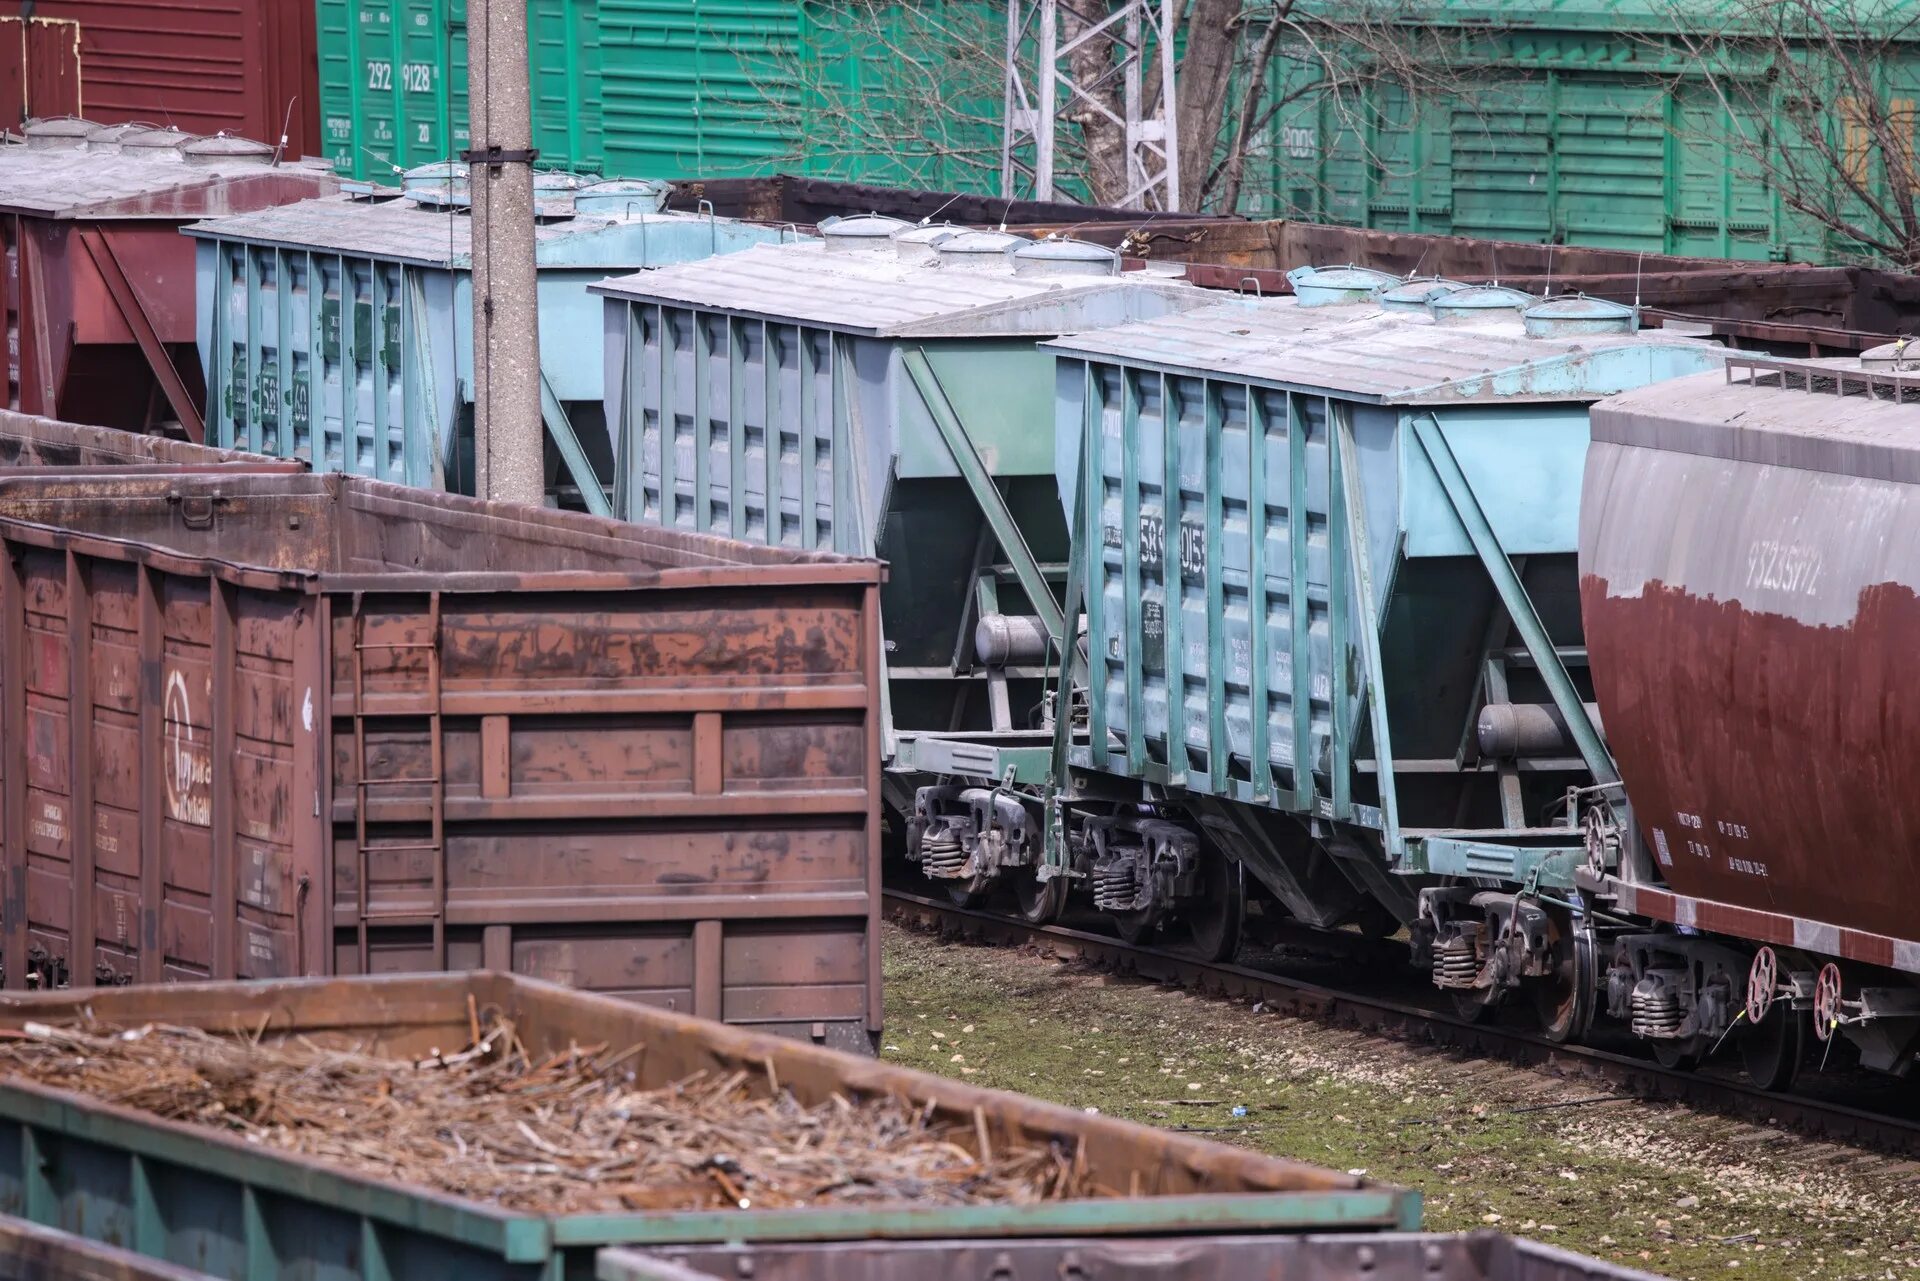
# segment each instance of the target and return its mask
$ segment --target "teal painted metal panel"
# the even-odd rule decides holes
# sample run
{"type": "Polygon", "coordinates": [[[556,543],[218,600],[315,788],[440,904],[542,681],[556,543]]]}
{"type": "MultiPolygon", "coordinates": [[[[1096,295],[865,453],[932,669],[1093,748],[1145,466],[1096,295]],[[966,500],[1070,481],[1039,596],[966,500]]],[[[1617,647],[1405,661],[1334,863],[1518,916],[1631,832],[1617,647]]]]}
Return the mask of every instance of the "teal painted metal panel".
{"type": "MultiPolygon", "coordinates": [[[[1143,1188],[1131,1196],[975,1205],[822,1204],[802,1208],[537,1214],[339,1169],[211,1128],[156,1117],[23,1081],[0,1084],[0,1211],[230,1278],[309,1277],[321,1281],[456,1278],[466,1281],[551,1281],[590,1274],[597,1249],[624,1244],[918,1241],[1148,1236],[1199,1246],[1222,1233],[1388,1232],[1419,1227],[1420,1194],[1009,1095],[984,1092],[859,1058],[541,984],[485,974],[280,983],[267,992],[257,983],[130,991],[129,1001],[91,994],[88,1006],[111,1024],[169,1023],[359,1041],[395,1058],[421,1054],[474,1009],[504,1012],[538,1053],[590,1037],[651,1046],[650,1054],[626,1056],[644,1086],[664,1085],[706,1065],[739,1062],[780,1081],[805,1105],[825,1104],[832,1095],[892,1094],[927,1100],[929,1115],[975,1117],[1004,1143],[1052,1144],[1084,1152],[1088,1177],[1102,1186],[1143,1188]]],[[[62,1023],[76,1016],[64,995],[13,1008],[10,1020],[62,1023]]]]}
{"type": "MultiPolygon", "coordinates": [[[[1077,552],[1087,577],[1089,741],[1076,759],[1106,772],[1370,829],[1389,856],[1401,850],[1400,828],[1502,827],[1474,803],[1474,760],[1458,756],[1475,714],[1484,656],[1511,643],[1531,654],[1517,698],[1575,705],[1586,695],[1554,653],[1580,640],[1570,593],[1589,402],[1622,382],[1643,385],[1715,365],[1712,348],[1653,336],[1593,335],[1583,345],[1527,336],[1517,318],[1454,328],[1398,313],[1375,313],[1306,333],[1293,303],[1241,304],[1059,340],[1057,424],[1083,424],[1090,508],[1077,552]],[[1490,629],[1497,609],[1514,620],[1512,643],[1490,629]],[[1417,767],[1401,782],[1384,764],[1399,758],[1417,767]]],[[[1612,776],[1598,739],[1578,742],[1591,778],[1612,776]]],[[[1071,450],[1056,454],[1064,505],[1074,505],[1071,450]]]]}
{"type": "MultiPolygon", "coordinates": [[[[472,306],[467,216],[414,207],[411,201],[372,204],[345,197],[197,223],[201,352],[209,394],[208,438],[259,453],[304,459],[316,469],[465,492],[471,488],[472,306]]],[[[604,422],[603,308],[588,287],[619,273],[731,252],[794,235],[791,231],[692,215],[647,213],[636,207],[546,222],[539,231],[537,295],[547,420],[567,477],[589,511],[611,512],[604,488],[613,468],[604,422]]]]}

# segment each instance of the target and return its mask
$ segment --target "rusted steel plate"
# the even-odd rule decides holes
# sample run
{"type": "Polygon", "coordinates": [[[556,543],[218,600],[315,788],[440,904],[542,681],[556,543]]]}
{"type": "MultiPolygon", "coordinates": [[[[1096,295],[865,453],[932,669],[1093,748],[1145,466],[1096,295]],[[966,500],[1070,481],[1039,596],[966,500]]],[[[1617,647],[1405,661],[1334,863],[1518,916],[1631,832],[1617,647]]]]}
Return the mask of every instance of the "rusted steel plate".
{"type": "Polygon", "coordinates": [[[0,467],[76,468],[152,466],[262,470],[292,475],[307,470],[304,463],[200,445],[176,439],[79,424],[0,409],[0,467]]]}
{"type": "MultiPolygon", "coordinates": [[[[759,1095],[777,1086],[807,1106],[888,1096],[912,1100],[937,1120],[959,1119],[996,1151],[1033,1147],[1068,1153],[1089,1184],[1110,1194],[1050,1201],[969,1205],[836,1203],[771,1209],[531,1215],[425,1188],[352,1174],[217,1130],[169,1121],[35,1083],[0,1083],[0,1196],[23,1178],[18,1152],[63,1152],[78,1139],[90,1158],[62,1175],[109,1220],[127,1200],[127,1164],[191,1168],[201,1204],[264,1204],[291,1230],[255,1234],[256,1215],[208,1215],[208,1244],[224,1257],[272,1257],[285,1271],[304,1273],[329,1257],[341,1275],[385,1275],[338,1254],[342,1245],[369,1241],[387,1258],[408,1261],[392,1275],[591,1275],[596,1252],[610,1244],[670,1248],[747,1242],[779,1252],[776,1243],[928,1240],[961,1249],[968,1240],[1156,1237],[1164,1247],[1202,1248],[1210,1236],[1263,1236],[1270,1245],[1295,1232],[1406,1232],[1419,1224],[1419,1196],[1350,1175],[1132,1123],[520,977],[476,971],[457,975],[178,985],[0,997],[0,1028],[67,1021],[83,1013],[117,1025],[181,1024],[275,1041],[292,1037],[386,1056],[419,1058],[467,1043],[478,1010],[506,1018],[535,1060],[581,1046],[605,1046],[641,1088],[738,1073],[743,1089],[759,1095]]],[[[163,1217],[179,1203],[180,1189],[161,1180],[152,1186],[163,1217]]]]}
{"type": "Polygon", "coordinates": [[[1920,545],[1910,534],[1920,520],[1920,406],[1747,382],[1711,375],[1605,401],[1595,408],[1581,513],[1580,565],[1588,647],[1609,736],[1648,845],[1685,924],[1766,938],[1770,918],[1787,918],[1793,945],[1841,955],[1845,936],[1862,959],[1920,970],[1909,891],[1920,874],[1920,754],[1920,691],[1909,670],[1920,637],[1920,545]],[[1711,923],[1694,903],[1723,905],[1711,923]]]}
{"type": "Polygon", "coordinates": [[[774,549],[360,481],[247,467],[0,471],[0,647],[8,746],[0,754],[9,888],[4,976],[9,987],[487,966],[540,975],[669,1007],[865,1049],[878,1025],[878,563],[774,549]]]}
{"type": "Polygon", "coordinates": [[[213,1281],[209,1274],[162,1261],[95,1240],[9,1216],[0,1216],[0,1281],[213,1281]]]}

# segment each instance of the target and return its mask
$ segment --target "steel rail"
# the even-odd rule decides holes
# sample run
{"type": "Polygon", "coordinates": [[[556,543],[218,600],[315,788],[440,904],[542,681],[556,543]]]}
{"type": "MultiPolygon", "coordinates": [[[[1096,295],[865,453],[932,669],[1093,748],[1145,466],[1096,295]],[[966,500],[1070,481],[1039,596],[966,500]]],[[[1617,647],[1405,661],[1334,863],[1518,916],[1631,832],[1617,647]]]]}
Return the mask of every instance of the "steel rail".
{"type": "MultiPolygon", "coordinates": [[[[1712,1074],[1668,1069],[1649,1061],[1589,1046],[1559,1044],[1517,1029],[1462,1020],[1442,1012],[1383,997],[1333,988],[1244,965],[1205,962],[1170,950],[1129,944],[1119,939],[1061,925],[1040,926],[889,887],[884,894],[888,916],[901,923],[931,927],[948,936],[994,943],[1047,947],[1060,957],[1086,961],[1108,970],[1219,997],[1257,1000],[1268,1010],[1297,1017],[1315,1018],[1389,1039],[1421,1043],[1603,1083],[1643,1100],[1669,1101],[1886,1153],[1920,1157],[1920,1122],[1794,1094],[1769,1092],[1712,1074]]],[[[1370,944],[1355,935],[1342,941],[1356,947],[1370,944]]]]}

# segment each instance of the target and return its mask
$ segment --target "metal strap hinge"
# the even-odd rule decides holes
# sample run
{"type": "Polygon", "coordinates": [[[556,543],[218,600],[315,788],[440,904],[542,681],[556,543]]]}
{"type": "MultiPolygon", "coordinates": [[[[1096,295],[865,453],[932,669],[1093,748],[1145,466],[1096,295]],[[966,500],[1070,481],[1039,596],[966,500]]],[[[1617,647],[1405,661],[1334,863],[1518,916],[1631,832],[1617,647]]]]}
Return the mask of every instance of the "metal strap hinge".
{"type": "Polygon", "coordinates": [[[479,164],[494,168],[510,163],[530,165],[536,161],[539,154],[536,148],[508,150],[495,145],[482,149],[469,149],[461,154],[461,159],[470,165],[479,164]]]}

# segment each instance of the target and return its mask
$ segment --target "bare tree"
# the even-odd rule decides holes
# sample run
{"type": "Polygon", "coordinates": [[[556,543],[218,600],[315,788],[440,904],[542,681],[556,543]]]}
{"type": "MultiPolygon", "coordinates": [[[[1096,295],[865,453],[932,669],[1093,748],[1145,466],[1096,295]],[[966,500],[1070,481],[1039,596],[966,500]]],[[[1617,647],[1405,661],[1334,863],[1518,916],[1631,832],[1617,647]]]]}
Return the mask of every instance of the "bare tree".
{"type": "MultiPolygon", "coordinates": [[[[1379,92],[1391,85],[1417,112],[1423,103],[1468,97],[1457,36],[1437,20],[1441,0],[1355,0],[1335,6],[1313,0],[1186,0],[1176,84],[1183,202],[1189,209],[1236,212],[1260,185],[1259,170],[1271,161],[1276,120],[1308,108],[1327,117],[1349,151],[1385,172],[1397,162],[1367,149],[1369,113],[1377,111],[1379,92]]],[[[814,173],[991,191],[998,176],[1006,11],[999,3],[952,3],[948,0],[815,0],[815,26],[835,33],[826,54],[807,48],[781,58],[743,56],[759,106],[792,148],[791,161],[814,173]]],[[[1102,101],[1067,103],[1055,162],[1068,190],[1095,204],[1120,204],[1129,190],[1122,126],[1124,89],[1109,42],[1093,40],[1072,51],[1072,75],[1102,101]]],[[[1063,42],[1113,13],[1118,0],[1073,0],[1063,6],[1063,42]]],[[[1142,88],[1150,113],[1163,90],[1155,63],[1142,88]]]]}
{"type": "Polygon", "coordinates": [[[1874,258],[1908,271],[1920,270],[1920,174],[1915,155],[1916,103],[1913,90],[1889,89],[1889,73],[1907,63],[1920,36],[1920,7],[1908,0],[1729,0],[1711,32],[1676,17],[1671,38],[1685,52],[1690,69],[1671,84],[1674,95],[1706,96],[1716,123],[1682,127],[1679,142],[1705,153],[1722,152],[1738,179],[1759,183],[1826,241],[1824,255],[1874,258]]]}

